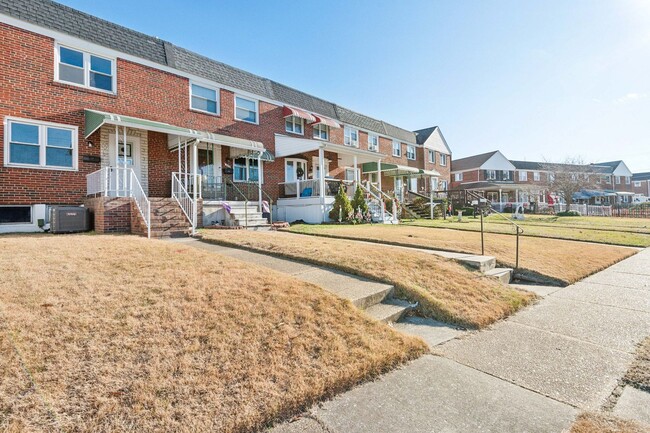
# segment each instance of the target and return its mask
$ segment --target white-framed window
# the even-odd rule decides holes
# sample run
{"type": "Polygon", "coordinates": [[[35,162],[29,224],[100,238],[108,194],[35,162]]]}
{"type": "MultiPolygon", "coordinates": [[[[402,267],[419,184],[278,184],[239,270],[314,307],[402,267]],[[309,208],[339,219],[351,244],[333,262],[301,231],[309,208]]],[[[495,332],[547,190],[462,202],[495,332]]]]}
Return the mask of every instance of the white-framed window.
{"type": "Polygon", "coordinates": [[[463,173],[461,172],[459,173],[455,173],[454,175],[454,179],[456,182],[460,182],[463,181],[463,173]]]}
{"type": "Polygon", "coordinates": [[[313,126],[313,138],[324,140],[329,140],[329,126],[322,124],[317,124],[313,126]]]}
{"type": "Polygon", "coordinates": [[[246,98],[241,96],[235,95],[235,118],[238,120],[251,123],[258,124],[259,103],[257,100],[246,98]]]}
{"type": "Polygon", "coordinates": [[[553,173],[548,173],[548,181],[550,182],[554,182],[555,180],[555,174],[553,173]]]}
{"type": "Polygon", "coordinates": [[[494,170],[486,170],[486,180],[496,180],[496,171],[494,170]]]}
{"type": "Polygon", "coordinates": [[[393,149],[392,154],[397,157],[401,157],[402,153],[401,144],[399,141],[395,140],[394,139],[392,145],[393,149]]]}
{"type": "Polygon", "coordinates": [[[621,184],[621,176],[617,176],[615,177],[616,183],[617,184],[621,184]]]}
{"type": "Polygon", "coordinates": [[[372,151],[377,152],[379,148],[379,137],[376,135],[372,134],[368,134],[368,150],[372,151]]]}
{"type": "Polygon", "coordinates": [[[234,159],[233,164],[234,165],[233,172],[233,180],[236,182],[258,182],[259,175],[258,158],[253,158],[240,157],[234,159]]]}
{"type": "Polygon", "coordinates": [[[303,180],[307,178],[307,161],[303,159],[289,158],[285,158],[285,182],[294,182],[298,180],[303,180]]]}
{"type": "Polygon", "coordinates": [[[6,122],[4,162],[6,166],[71,170],[77,170],[77,149],[78,131],[77,127],[37,121],[9,118],[6,122]]]}
{"type": "Polygon", "coordinates": [[[639,181],[634,181],[634,187],[638,188],[641,187],[641,182],[639,181]]]}
{"type": "Polygon", "coordinates": [[[429,151],[428,149],[428,159],[429,163],[435,163],[435,151],[430,149],[429,151]]]}
{"type": "Polygon", "coordinates": [[[360,170],[358,167],[356,170],[352,167],[346,167],[345,170],[345,180],[348,181],[356,181],[355,173],[360,177],[360,170]]]}
{"type": "Polygon", "coordinates": [[[631,177],[627,176],[626,175],[625,180],[626,185],[629,185],[631,182],[631,177]]]}
{"type": "Polygon", "coordinates": [[[81,50],[61,45],[56,45],[56,54],[55,81],[63,82],[105,92],[116,93],[116,64],[115,59],[100,56],[81,50]]]}
{"type": "Polygon", "coordinates": [[[524,182],[527,181],[527,171],[519,171],[519,180],[520,182],[524,182]]]}
{"type": "Polygon", "coordinates": [[[534,173],[533,171],[533,177],[534,181],[540,181],[541,179],[540,173],[539,171],[535,171],[534,173]]]}
{"type": "Polygon", "coordinates": [[[446,191],[448,188],[448,182],[445,180],[441,181],[440,182],[440,187],[442,191],[446,191]]]}
{"type": "Polygon", "coordinates": [[[510,172],[507,170],[502,170],[502,180],[507,181],[505,180],[510,180],[510,172]]]}
{"type": "Polygon", "coordinates": [[[348,146],[355,147],[359,147],[358,132],[358,130],[345,125],[344,130],[344,144],[348,146]]]}
{"type": "Polygon", "coordinates": [[[0,205],[0,225],[5,224],[33,224],[32,213],[32,207],[28,205],[0,205]]]}
{"type": "Polygon", "coordinates": [[[296,116],[289,116],[285,118],[285,131],[290,133],[302,135],[304,134],[304,120],[296,116]]]}
{"type": "Polygon", "coordinates": [[[190,105],[192,109],[212,114],[219,114],[219,90],[215,88],[206,87],[198,84],[190,83],[190,105]]]}
{"type": "Polygon", "coordinates": [[[442,166],[446,166],[447,164],[447,155],[441,153],[440,156],[440,165],[442,166]]]}
{"type": "Polygon", "coordinates": [[[407,145],[406,150],[406,155],[407,159],[412,160],[416,160],[416,150],[415,146],[411,145],[407,145]]]}

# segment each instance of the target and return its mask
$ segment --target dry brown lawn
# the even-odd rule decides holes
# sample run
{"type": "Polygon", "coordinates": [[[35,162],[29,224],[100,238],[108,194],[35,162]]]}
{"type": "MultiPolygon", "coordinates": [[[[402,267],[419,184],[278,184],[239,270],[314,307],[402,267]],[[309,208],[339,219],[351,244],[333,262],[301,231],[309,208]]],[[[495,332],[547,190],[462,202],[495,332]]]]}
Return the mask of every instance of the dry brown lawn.
{"type": "Polygon", "coordinates": [[[635,358],[632,364],[628,370],[623,380],[628,384],[645,391],[650,392],[650,337],[646,337],[637,348],[635,358]]]}
{"type": "Polygon", "coordinates": [[[232,246],[238,246],[336,268],[347,272],[393,284],[399,297],[419,302],[418,310],[423,314],[439,320],[472,328],[484,327],[511,314],[534,299],[534,294],[511,288],[476,272],[472,272],[457,263],[427,253],[415,252],[387,246],[362,244],[352,241],[304,236],[281,232],[264,232],[212,230],[203,230],[202,235],[205,240],[232,246]]]}
{"type": "MultiPolygon", "coordinates": [[[[551,278],[565,284],[571,284],[634,254],[638,250],[623,247],[553,239],[529,237],[520,238],[520,269],[551,278]]],[[[374,225],[297,225],[290,227],[291,231],[298,233],[340,237],[352,239],[391,243],[396,244],[477,254],[481,253],[480,233],[465,231],[408,226],[374,225]]],[[[510,267],[515,266],[515,237],[501,234],[485,233],[485,253],[496,257],[499,262],[510,267]]]]}
{"type": "Polygon", "coordinates": [[[644,425],[612,416],[599,413],[588,412],[579,415],[571,428],[570,433],[647,433],[650,426],[644,425]]]}
{"type": "Polygon", "coordinates": [[[41,236],[0,236],[0,431],[11,432],[222,432],[252,431],[293,414],[312,404],[416,357],[426,350],[422,341],[402,335],[361,315],[349,302],[337,298],[312,285],[278,273],[189,247],[127,236],[45,235],[41,236]]]}

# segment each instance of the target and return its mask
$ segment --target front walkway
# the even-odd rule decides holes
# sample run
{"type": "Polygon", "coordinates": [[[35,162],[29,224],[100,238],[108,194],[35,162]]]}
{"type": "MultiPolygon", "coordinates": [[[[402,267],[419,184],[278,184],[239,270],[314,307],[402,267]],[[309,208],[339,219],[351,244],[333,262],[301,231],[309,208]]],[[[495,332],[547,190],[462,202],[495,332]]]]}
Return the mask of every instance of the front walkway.
{"type": "MultiPolygon", "coordinates": [[[[560,432],[568,428],[579,410],[595,410],[607,404],[632,359],[636,344],[650,333],[650,248],[572,286],[551,290],[540,302],[485,331],[462,334],[433,348],[433,352],[370,383],[365,384],[313,408],[298,421],[277,426],[272,433],[307,432],[342,432],[560,432]]],[[[298,266],[309,266],[270,257],[267,265],[283,272],[302,274],[298,266]]],[[[229,255],[258,261],[260,255],[235,249],[229,255]]]]}

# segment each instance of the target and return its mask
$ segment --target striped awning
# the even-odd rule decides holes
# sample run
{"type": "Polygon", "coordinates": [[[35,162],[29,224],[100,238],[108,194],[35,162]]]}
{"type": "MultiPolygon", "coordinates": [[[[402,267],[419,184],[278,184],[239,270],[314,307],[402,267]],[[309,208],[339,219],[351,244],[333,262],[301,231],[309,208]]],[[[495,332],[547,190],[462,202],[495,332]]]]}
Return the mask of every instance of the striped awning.
{"type": "MultiPolygon", "coordinates": [[[[248,152],[242,153],[232,156],[233,159],[241,158],[256,159],[258,158],[259,152],[254,152],[250,151],[248,152]]],[[[260,159],[264,162],[272,162],[276,160],[273,154],[267,150],[261,153],[260,159]]]]}
{"type": "Polygon", "coordinates": [[[291,106],[285,105],[283,108],[283,117],[293,116],[304,119],[309,123],[313,123],[317,121],[316,117],[307,111],[291,106]]]}
{"type": "Polygon", "coordinates": [[[332,128],[341,128],[341,125],[336,121],[330,118],[329,118],[322,116],[315,115],[316,119],[317,120],[313,123],[316,124],[321,124],[326,125],[332,128]]]}

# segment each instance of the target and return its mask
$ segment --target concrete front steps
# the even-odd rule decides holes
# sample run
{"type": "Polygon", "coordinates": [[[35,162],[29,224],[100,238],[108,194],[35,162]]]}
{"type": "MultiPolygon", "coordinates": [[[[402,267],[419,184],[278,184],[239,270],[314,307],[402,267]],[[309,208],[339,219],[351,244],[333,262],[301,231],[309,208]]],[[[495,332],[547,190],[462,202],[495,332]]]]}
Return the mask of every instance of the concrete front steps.
{"type": "Polygon", "coordinates": [[[270,227],[268,221],[258,209],[257,202],[248,202],[248,206],[245,202],[228,202],[231,208],[230,217],[230,225],[236,226],[240,226],[252,228],[257,228],[270,227]]]}
{"type": "MultiPolygon", "coordinates": [[[[151,238],[185,237],[191,233],[191,224],[174,198],[163,198],[154,197],[149,198],[151,205],[151,238]]],[[[134,204],[132,208],[132,212],[138,212],[138,223],[135,232],[140,235],[147,236],[147,229],[142,218],[134,204]]]]}
{"type": "Polygon", "coordinates": [[[497,267],[496,257],[490,256],[476,255],[439,251],[432,252],[430,253],[446,258],[454,260],[468,267],[476,270],[484,274],[485,276],[496,279],[505,284],[509,284],[512,280],[514,270],[510,268],[497,267]]]}

